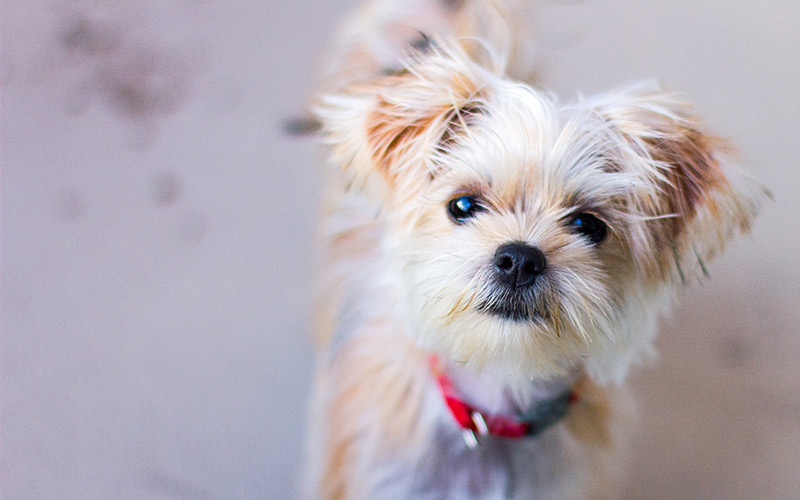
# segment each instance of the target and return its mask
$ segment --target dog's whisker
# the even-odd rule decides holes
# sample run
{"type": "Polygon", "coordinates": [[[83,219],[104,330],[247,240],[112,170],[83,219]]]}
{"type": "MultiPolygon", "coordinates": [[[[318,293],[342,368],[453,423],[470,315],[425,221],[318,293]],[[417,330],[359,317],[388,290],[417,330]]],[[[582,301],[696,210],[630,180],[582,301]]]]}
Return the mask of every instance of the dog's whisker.
{"type": "Polygon", "coordinates": [[[710,275],[706,266],[701,256],[699,251],[695,248],[692,250],[694,250],[695,256],[701,270],[705,278],[710,278],[710,275]]]}
{"type": "Polygon", "coordinates": [[[687,281],[680,262],[681,259],[676,248],[673,246],[672,250],[675,266],[681,281],[681,283],[685,285],[687,281]]]}
{"type": "MultiPolygon", "coordinates": [[[[452,286],[456,282],[469,272],[469,267],[466,265],[471,262],[467,261],[459,268],[454,269],[449,275],[444,278],[444,284],[437,290],[433,293],[431,297],[437,299],[434,303],[430,298],[424,302],[422,307],[427,309],[428,307],[442,300],[446,295],[446,290],[452,286]]],[[[458,308],[458,304],[461,299],[460,296],[454,304],[450,312],[445,316],[448,316],[452,314],[454,310],[458,308]]],[[[476,278],[474,275],[473,277],[467,285],[466,285],[464,293],[471,287],[476,278]]]]}
{"type": "Polygon", "coordinates": [[[446,318],[450,318],[457,314],[462,313],[472,304],[477,293],[473,285],[478,278],[477,273],[464,288],[464,289],[458,296],[452,307],[445,315],[446,318]],[[465,302],[464,301],[465,296],[471,292],[472,292],[469,299],[465,302]]]}

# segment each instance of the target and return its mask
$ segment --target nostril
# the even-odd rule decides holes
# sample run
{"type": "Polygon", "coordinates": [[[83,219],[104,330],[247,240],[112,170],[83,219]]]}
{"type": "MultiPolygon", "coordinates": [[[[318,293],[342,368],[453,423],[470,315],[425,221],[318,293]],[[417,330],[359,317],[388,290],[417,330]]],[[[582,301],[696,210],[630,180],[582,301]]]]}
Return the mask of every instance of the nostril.
{"type": "Polygon", "coordinates": [[[542,266],[538,260],[534,261],[526,260],[523,264],[521,271],[523,275],[530,275],[537,274],[542,271],[542,266]]]}
{"type": "Polygon", "coordinates": [[[512,269],[514,264],[513,258],[507,255],[503,255],[498,258],[495,263],[498,268],[505,271],[508,271],[512,269]]]}

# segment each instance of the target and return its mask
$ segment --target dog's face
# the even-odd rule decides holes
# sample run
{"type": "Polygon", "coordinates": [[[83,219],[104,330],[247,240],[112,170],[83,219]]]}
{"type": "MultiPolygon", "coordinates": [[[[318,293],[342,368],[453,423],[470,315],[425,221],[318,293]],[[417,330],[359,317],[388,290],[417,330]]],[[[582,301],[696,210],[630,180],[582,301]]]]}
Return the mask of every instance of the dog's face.
{"type": "Polygon", "coordinates": [[[434,53],[412,63],[409,72],[355,88],[347,95],[327,97],[318,109],[336,160],[380,207],[389,229],[383,240],[394,266],[395,281],[402,291],[402,314],[423,345],[475,366],[492,364],[537,375],[556,375],[594,360],[607,377],[618,375],[624,363],[650,340],[658,312],[665,307],[676,285],[698,271],[736,229],[746,229],[759,197],[735,187],[718,158],[718,141],[704,134],[686,106],[654,91],[633,91],[559,108],[552,97],[488,73],[454,52],[448,54],[434,53]]]}

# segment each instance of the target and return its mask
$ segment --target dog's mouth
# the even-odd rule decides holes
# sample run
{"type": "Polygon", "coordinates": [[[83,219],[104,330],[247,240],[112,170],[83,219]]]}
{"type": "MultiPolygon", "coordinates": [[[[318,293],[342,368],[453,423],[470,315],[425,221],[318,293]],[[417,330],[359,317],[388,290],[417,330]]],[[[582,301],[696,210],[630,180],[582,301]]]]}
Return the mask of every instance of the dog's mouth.
{"type": "Polygon", "coordinates": [[[524,324],[536,324],[540,326],[552,320],[557,321],[552,315],[559,310],[558,303],[560,295],[553,283],[546,275],[540,276],[533,283],[523,286],[518,286],[507,283],[497,277],[493,269],[491,273],[480,287],[482,293],[479,294],[473,310],[505,321],[524,324]]]}
{"type": "Polygon", "coordinates": [[[522,297],[513,295],[505,294],[506,296],[485,300],[477,305],[477,310],[481,312],[507,320],[520,323],[537,323],[543,321],[549,317],[548,308],[543,304],[537,303],[536,299],[529,297],[522,297]]]}

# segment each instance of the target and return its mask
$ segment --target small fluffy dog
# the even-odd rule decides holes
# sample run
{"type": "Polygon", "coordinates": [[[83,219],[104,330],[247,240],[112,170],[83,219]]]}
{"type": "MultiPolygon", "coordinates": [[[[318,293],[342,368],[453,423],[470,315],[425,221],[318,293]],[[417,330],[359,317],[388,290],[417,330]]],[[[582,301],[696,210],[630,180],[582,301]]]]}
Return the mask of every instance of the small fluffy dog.
{"type": "Polygon", "coordinates": [[[605,495],[616,464],[613,398],[608,387],[621,383],[633,362],[650,348],[659,315],[665,313],[681,285],[706,271],[704,266],[735,233],[747,231],[765,192],[724,162],[725,142],[709,134],[686,104],[652,86],[642,86],[561,105],[552,96],[504,76],[491,51],[509,53],[509,43],[490,39],[493,32],[462,21],[458,9],[490,8],[481,2],[443,2],[441,17],[389,15],[395,24],[375,21],[395,4],[383,0],[362,11],[340,46],[344,53],[315,109],[331,159],[324,210],[324,289],[318,315],[319,351],[309,450],[309,495],[325,498],[582,498],[605,495]],[[487,41],[483,44],[449,42],[413,31],[414,22],[431,24],[447,36],[460,34],[453,26],[470,26],[487,41]],[[369,42],[377,36],[390,49],[385,63],[369,42]],[[415,45],[402,66],[395,66],[400,45],[415,45]]]}

